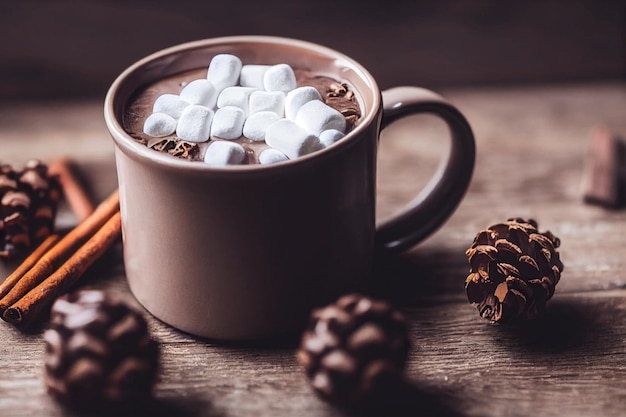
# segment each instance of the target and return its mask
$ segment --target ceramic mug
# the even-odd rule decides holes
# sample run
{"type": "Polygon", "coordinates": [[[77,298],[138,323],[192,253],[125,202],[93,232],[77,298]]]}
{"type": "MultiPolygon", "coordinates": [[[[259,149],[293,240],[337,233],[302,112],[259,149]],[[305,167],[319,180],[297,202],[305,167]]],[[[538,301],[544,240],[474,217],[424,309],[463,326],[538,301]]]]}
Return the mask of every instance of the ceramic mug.
{"type": "Polygon", "coordinates": [[[129,286],[136,299],[154,316],[178,329],[202,337],[231,340],[268,338],[300,330],[313,307],[324,304],[349,291],[367,291],[375,255],[405,251],[436,230],[452,214],[468,188],[475,161],[475,146],[472,131],[464,116],[441,96],[420,87],[399,87],[381,92],[369,71],[348,56],[320,45],[294,39],[258,36],[233,36],[196,41],[164,49],[137,62],[124,71],[110,87],[105,100],[105,120],[114,142],[120,197],[125,267],[129,286]],[[286,63],[295,68],[306,68],[348,83],[357,95],[363,114],[357,126],[340,141],[321,151],[279,164],[218,167],[171,157],[138,143],[123,130],[122,117],[131,97],[144,85],[186,70],[206,67],[214,55],[223,53],[237,55],[244,64],[286,63]],[[375,219],[377,147],[381,130],[399,118],[418,113],[430,113],[442,118],[450,128],[451,150],[427,186],[402,213],[377,227],[375,219]]]}

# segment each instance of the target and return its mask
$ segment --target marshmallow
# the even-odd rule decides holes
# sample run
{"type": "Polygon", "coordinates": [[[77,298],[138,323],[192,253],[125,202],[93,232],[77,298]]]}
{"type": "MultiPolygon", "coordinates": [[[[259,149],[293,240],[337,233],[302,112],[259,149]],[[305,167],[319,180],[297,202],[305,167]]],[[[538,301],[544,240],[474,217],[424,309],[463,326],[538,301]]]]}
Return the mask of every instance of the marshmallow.
{"type": "Polygon", "coordinates": [[[180,116],[176,130],[177,136],[181,139],[192,142],[204,142],[208,140],[210,136],[212,118],[214,114],[212,110],[206,107],[199,105],[188,105],[180,116]]]}
{"type": "Polygon", "coordinates": [[[211,108],[215,107],[217,96],[217,91],[211,82],[205,79],[199,79],[192,81],[183,88],[179,95],[181,99],[190,103],[191,104],[197,104],[211,108]]]}
{"type": "Polygon", "coordinates": [[[243,135],[248,138],[254,141],[264,141],[266,138],[266,132],[269,126],[278,121],[282,118],[274,112],[266,111],[261,111],[250,115],[246,120],[243,127],[243,135]]]}
{"type": "Polygon", "coordinates": [[[296,115],[295,121],[298,125],[303,127],[318,136],[322,131],[330,129],[335,129],[341,132],[345,132],[345,117],[338,111],[322,102],[317,100],[313,100],[306,103],[301,106],[296,115]]]}
{"type": "Polygon", "coordinates": [[[289,159],[285,154],[278,150],[273,148],[269,148],[264,150],[260,153],[258,157],[259,163],[265,165],[272,164],[289,160],[289,159]]]}
{"type": "Polygon", "coordinates": [[[335,143],[346,135],[344,133],[335,129],[329,129],[321,132],[319,136],[320,142],[325,148],[335,143]]]}
{"type": "Polygon", "coordinates": [[[212,58],[207,71],[207,78],[215,87],[218,92],[224,89],[224,88],[237,85],[242,67],[242,61],[236,56],[228,54],[218,54],[212,58]]]}
{"type": "Polygon", "coordinates": [[[225,106],[217,110],[214,115],[211,127],[211,136],[218,137],[224,139],[230,140],[239,138],[242,134],[243,125],[246,118],[243,110],[238,107],[232,106],[225,106]]]}
{"type": "Polygon", "coordinates": [[[153,113],[164,113],[176,119],[180,117],[183,111],[190,103],[182,99],[178,95],[172,94],[165,94],[158,96],[153,105],[153,113]]]}
{"type": "Polygon", "coordinates": [[[162,137],[170,135],[174,133],[176,129],[177,123],[176,119],[164,113],[153,113],[147,117],[144,123],[143,131],[144,133],[153,137],[162,137]]]}
{"type": "Polygon", "coordinates": [[[257,89],[250,87],[246,87],[234,86],[225,88],[219,95],[217,101],[217,107],[220,108],[227,106],[235,106],[241,108],[247,117],[248,111],[248,104],[250,95],[257,89]]]}
{"type": "Polygon", "coordinates": [[[323,148],[319,141],[318,137],[296,124],[295,122],[288,119],[282,119],[270,125],[266,131],[265,140],[268,145],[279,150],[292,159],[305,155],[323,148]]]}
{"type": "Polygon", "coordinates": [[[220,166],[241,164],[245,158],[245,151],[243,147],[237,143],[226,141],[214,141],[207,147],[204,158],[204,162],[211,165],[216,165],[220,166]]]}
{"type": "Polygon", "coordinates": [[[246,87],[252,87],[260,89],[264,89],[263,81],[265,72],[272,66],[268,65],[244,65],[241,70],[240,75],[239,85],[246,87]]]}
{"type": "Polygon", "coordinates": [[[249,98],[249,112],[250,114],[262,111],[270,111],[275,113],[282,117],[284,116],[285,100],[285,93],[278,91],[269,92],[263,91],[253,91],[249,98]]]}
{"type": "Polygon", "coordinates": [[[287,92],[294,89],[297,86],[295,73],[289,65],[285,64],[277,64],[279,65],[274,65],[267,69],[263,78],[263,86],[266,91],[278,91],[287,92]]]}
{"type": "Polygon", "coordinates": [[[289,119],[294,120],[298,111],[302,105],[310,101],[315,100],[323,101],[319,91],[315,87],[309,86],[303,86],[290,91],[287,93],[285,101],[285,116],[289,119]]]}

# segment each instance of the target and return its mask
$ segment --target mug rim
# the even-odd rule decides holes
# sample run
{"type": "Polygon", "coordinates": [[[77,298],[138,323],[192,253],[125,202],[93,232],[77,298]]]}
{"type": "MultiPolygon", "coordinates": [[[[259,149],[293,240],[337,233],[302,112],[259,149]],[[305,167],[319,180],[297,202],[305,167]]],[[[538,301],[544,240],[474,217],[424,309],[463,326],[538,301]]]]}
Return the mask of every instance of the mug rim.
{"type": "MultiPolygon", "coordinates": [[[[104,102],[104,117],[106,126],[117,147],[131,158],[164,168],[190,172],[224,174],[228,175],[275,172],[309,164],[320,158],[326,158],[350,148],[376,120],[382,105],[382,95],[374,78],[366,68],[354,59],[334,49],[308,41],[287,37],[256,35],[242,35],[208,38],[182,43],[159,50],[136,61],[119,74],[108,89],[104,102]],[[219,45],[226,45],[230,43],[265,44],[295,47],[300,49],[313,51],[336,60],[340,59],[364,81],[370,89],[372,105],[361,118],[358,124],[339,141],[327,148],[290,160],[275,164],[251,164],[215,166],[198,161],[191,161],[157,152],[140,143],[128,134],[116,116],[116,102],[119,92],[125,85],[129,77],[154,62],[179,53],[219,45]]],[[[362,97],[365,93],[359,90],[362,97]]],[[[135,90],[142,86],[137,85],[135,90]]]]}

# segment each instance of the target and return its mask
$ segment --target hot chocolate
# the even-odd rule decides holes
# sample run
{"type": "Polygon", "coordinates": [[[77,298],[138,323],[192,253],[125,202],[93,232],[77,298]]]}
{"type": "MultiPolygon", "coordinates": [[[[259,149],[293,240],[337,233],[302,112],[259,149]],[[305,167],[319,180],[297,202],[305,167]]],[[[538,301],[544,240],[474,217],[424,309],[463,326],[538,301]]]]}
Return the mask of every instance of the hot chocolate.
{"type": "MultiPolygon", "coordinates": [[[[175,157],[217,165],[240,164],[268,164],[290,159],[330,146],[355,127],[361,116],[360,106],[353,89],[346,83],[331,77],[315,73],[311,70],[287,67],[295,77],[293,88],[280,90],[280,85],[269,92],[249,86],[256,71],[268,72],[268,68],[280,70],[282,65],[245,65],[234,71],[240,71],[236,86],[219,87],[211,104],[204,106],[189,104],[186,100],[191,100],[193,86],[186,88],[194,83],[206,83],[207,68],[199,68],[162,79],[138,91],[128,104],[123,115],[123,126],[127,133],[137,141],[156,151],[167,153],[175,157]],[[208,108],[212,107],[208,119],[209,126],[198,129],[197,124],[189,123],[195,130],[187,134],[180,128],[183,109],[170,110],[182,102],[185,108],[197,107],[209,113],[208,108]],[[315,121],[307,123],[306,117],[295,113],[310,101],[318,101],[317,105],[332,109],[335,114],[320,116],[323,126],[318,128],[315,121]],[[282,144],[281,133],[287,143],[296,136],[298,131],[310,145],[300,144],[296,150],[290,143],[282,144]],[[327,120],[334,115],[342,120],[340,130],[330,128],[333,123],[327,120]],[[270,125],[279,120],[272,128],[276,133],[266,139],[265,135],[270,125]],[[244,119],[239,121],[239,131],[232,129],[232,121],[239,117],[244,119]],[[148,125],[155,112],[164,119],[148,125]],[[231,160],[225,161],[221,155],[226,155],[231,160]],[[246,104],[238,104],[242,96],[246,104]],[[169,111],[174,117],[160,113],[169,111]],[[207,134],[197,141],[195,136],[207,134]],[[308,98],[312,91],[316,98],[308,98]],[[170,99],[170,104],[161,104],[170,99]],[[227,142],[213,147],[218,142],[227,142]],[[224,118],[224,112],[231,112],[224,118]],[[175,126],[167,127],[170,122],[175,126]],[[192,138],[182,137],[186,134],[192,138]],[[291,103],[302,101],[296,105],[291,103]]],[[[310,111],[324,112],[313,104],[310,111]]]]}
{"type": "MultiPolygon", "coordinates": [[[[133,64],[116,79],[106,95],[104,110],[105,120],[114,142],[124,240],[125,272],[131,292],[144,307],[162,321],[188,333],[212,339],[241,340],[262,339],[293,333],[304,325],[312,309],[349,292],[368,289],[376,256],[398,254],[428,236],[449,217],[468,187],[474,160],[474,142],[470,127],[459,111],[433,92],[422,88],[398,87],[381,92],[370,72],[349,57],[320,45],[294,39],[258,36],[236,36],[195,41],[159,51],[133,64]],[[198,90],[182,93],[195,79],[210,79],[206,65],[221,53],[238,55],[244,65],[287,63],[297,69],[288,83],[292,89],[318,75],[333,78],[336,92],[303,90],[298,99],[285,97],[285,117],[272,124],[266,134],[266,144],[249,138],[223,139],[206,138],[206,142],[171,145],[172,151],[189,155],[199,148],[219,144],[245,146],[244,157],[255,163],[255,147],[271,146],[273,133],[279,139],[298,135],[305,151],[311,134],[319,138],[324,132],[346,128],[345,112],[323,108],[336,95],[357,100],[361,116],[346,137],[318,152],[268,167],[260,165],[229,166],[223,169],[162,154],[138,143],[175,139],[178,135],[160,138],[144,137],[143,131],[158,96],[166,93],[179,96],[210,90],[204,82],[197,83],[198,90]],[[381,129],[404,117],[432,112],[449,124],[452,141],[449,151],[427,188],[395,217],[376,227],[376,169],[381,129]],[[329,117],[333,127],[299,114],[307,105],[315,115],[340,113],[341,118],[329,117]],[[317,94],[319,100],[302,103],[317,94]]],[[[262,97],[271,109],[276,85],[264,85],[262,97]]],[[[148,131],[160,134],[172,129],[172,125],[148,124],[148,131]]],[[[240,122],[242,107],[229,108],[230,120],[240,122]]],[[[245,89],[221,100],[232,103],[248,93],[245,89]]],[[[190,129],[182,134],[201,138],[205,129],[190,129]]],[[[218,123],[220,135],[235,132],[226,125],[218,123]]],[[[218,96],[213,111],[214,123],[220,109],[218,96]]],[[[282,65],[272,75],[288,74],[282,65]]],[[[260,68],[249,68],[251,78],[260,68]]],[[[205,162],[207,154],[193,157],[205,162]]],[[[248,111],[261,103],[248,103],[248,111]]],[[[295,150],[284,145],[282,153],[295,150]]],[[[176,110],[176,96],[170,102],[176,110]]]]}

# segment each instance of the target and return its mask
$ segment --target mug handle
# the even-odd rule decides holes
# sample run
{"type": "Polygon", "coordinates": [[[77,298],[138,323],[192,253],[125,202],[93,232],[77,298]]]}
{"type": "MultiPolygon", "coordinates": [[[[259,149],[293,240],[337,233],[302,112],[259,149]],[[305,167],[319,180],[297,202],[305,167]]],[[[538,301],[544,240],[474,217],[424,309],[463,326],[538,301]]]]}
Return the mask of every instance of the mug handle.
{"type": "Polygon", "coordinates": [[[379,225],[376,232],[376,243],[379,254],[393,254],[402,252],[425,238],[439,228],[454,211],[462,199],[469,186],[475,162],[475,142],[471,127],[461,112],[441,96],[425,88],[403,86],[389,89],[382,92],[383,102],[383,115],[381,125],[381,130],[401,118],[414,114],[429,113],[439,117],[448,125],[452,142],[448,155],[442,159],[434,175],[426,185],[402,212],[379,225]]]}

